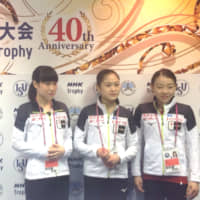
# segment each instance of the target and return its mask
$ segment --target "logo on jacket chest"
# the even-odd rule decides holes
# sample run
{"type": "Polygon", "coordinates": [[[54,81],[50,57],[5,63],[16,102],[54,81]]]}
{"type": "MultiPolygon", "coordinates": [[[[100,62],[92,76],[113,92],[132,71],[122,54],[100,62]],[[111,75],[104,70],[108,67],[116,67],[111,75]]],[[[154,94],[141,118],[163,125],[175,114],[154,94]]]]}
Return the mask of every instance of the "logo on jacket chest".
{"type": "Polygon", "coordinates": [[[185,119],[184,120],[184,116],[180,115],[173,114],[169,114],[167,115],[168,129],[171,130],[180,130],[182,126],[182,122],[183,123],[185,119]]]}
{"type": "Polygon", "coordinates": [[[156,114],[154,113],[146,113],[142,114],[142,120],[146,121],[155,120],[156,118],[156,114]]]}
{"type": "Polygon", "coordinates": [[[119,128],[120,132],[124,132],[126,125],[127,127],[127,120],[126,118],[118,117],[118,120],[116,116],[113,117],[108,120],[109,119],[106,119],[104,115],[99,115],[101,116],[89,116],[88,119],[88,123],[94,126],[106,126],[104,125],[109,124],[111,123],[114,127],[117,123],[118,127],[118,130],[119,128]],[[122,130],[123,128],[124,130],[122,130]]]}

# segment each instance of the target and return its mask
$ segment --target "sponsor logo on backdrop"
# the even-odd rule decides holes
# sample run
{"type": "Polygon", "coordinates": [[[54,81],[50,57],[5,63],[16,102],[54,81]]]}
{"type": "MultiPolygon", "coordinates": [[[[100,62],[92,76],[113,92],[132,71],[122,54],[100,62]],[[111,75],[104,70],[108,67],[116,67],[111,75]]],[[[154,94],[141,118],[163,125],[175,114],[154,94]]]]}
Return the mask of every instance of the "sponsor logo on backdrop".
{"type": "Polygon", "coordinates": [[[13,163],[14,167],[15,170],[21,173],[23,173],[27,164],[27,159],[23,158],[25,157],[19,156],[17,157],[16,157],[13,163]]]}
{"type": "Polygon", "coordinates": [[[4,94],[3,93],[2,86],[3,86],[3,82],[0,82],[0,95],[4,94]]]}
{"type": "Polygon", "coordinates": [[[180,97],[185,96],[188,94],[190,88],[189,87],[189,83],[185,80],[178,80],[177,82],[177,86],[176,95],[180,97]]]}
{"type": "Polygon", "coordinates": [[[0,197],[3,193],[3,186],[4,185],[0,184],[0,197]]]}
{"type": "Polygon", "coordinates": [[[136,86],[134,82],[129,80],[125,80],[127,81],[123,81],[121,85],[121,90],[122,94],[127,95],[125,96],[129,96],[135,93],[136,89],[136,86]]]}
{"type": "Polygon", "coordinates": [[[3,143],[4,137],[2,133],[0,131],[0,147],[3,143]]]}
{"type": "Polygon", "coordinates": [[[75,81],[77,82],[68,82],[67,85],[67,93],[70,94],[76,95],[79,94],[83,94],[83,82],[79,82],[75,81]]]}
{"type": "Polygon", "coordinates": [[[14,186],[14,195],[16,196],[20,196],[20,197],[25,195],[25,187],[24,183],[15,183],[14,186]]]}
{"type": "Polygon", "coordinates": [[[4,118],[3,117],[3,112],[1,108],[0,109],[0,119],[4,118]]]}
{"type": "Polygon", "coordinates": [[[18,81],[14,83],[13,90],[15,95],[19,97],[23,97],[27,96],[29,85],[27,81],[23,80],[18,80],[18,81]]]}
{"type": "Polygon", "coordinates": [[[4,167],[3,159],[4,158],[0,157],[0,172],[2,172],[4,167]]]}

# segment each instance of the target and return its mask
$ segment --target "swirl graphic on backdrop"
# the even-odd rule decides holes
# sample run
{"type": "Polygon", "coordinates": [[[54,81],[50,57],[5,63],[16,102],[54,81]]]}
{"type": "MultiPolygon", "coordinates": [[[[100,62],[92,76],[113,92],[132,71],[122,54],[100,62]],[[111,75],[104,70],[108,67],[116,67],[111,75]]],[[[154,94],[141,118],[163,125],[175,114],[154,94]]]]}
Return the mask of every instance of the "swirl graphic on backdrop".
{"type": "Polygon", "coordinates": [[[151,51],[155,48],[159,46],[162,46],[162,52],[168,57],[172,56],[176,52],[175,45],[168,42],[164,42],[164,43],[157,44],[154,46],[153,46],[146,51],[140,59],[139,64],[139,68],[137,72],[140,73],[142,73],[140,72],[144,69],[143,62],[144,64],[144,60],[151,51]]]}
{"type": "Polygon", "coordinates": [[[132,1],[130,5],[130,9],[126,15],[125,13],[125,9],[123,5],[122,1],[102,1],[94,0],[91,6],[93,17],[92,22],[96,25],[95,29],[98,40],[99,41],[95,40],[95,45],[91,52],[81,56],[70,61],[59,65],[55,66],[55,69],[60,69],[65,67],[69,67],[68,65],[72,64],[81,66],[81,63],[85,63],[88,61],[88,57],[96,57],[99,53],[101,54],[106,51],[113,47],[119,40],[123,41],[123,39],[126,35],[131,26],[133,26],[139,13],[142,8],[142,4],[143,0],[138,0],[132,1]],[[104,8],[108,8],[103,12],[100,11],[104,8]]]}
{"type": "MultiPolygon", "coordinates": [[[[66,71],[62,74],[75,74],[87,72],[92,70],[98,67],[106,61],[119,54],[129,48],[133,47],[137,44],[151,37],[165,33],[172,32],[180,32],[199,40],[200,39],[200,35],[198,23],[198,19],[200,14],[200,0],[197,0],[194,10],[194,15],[181,15],[187,17],[192,17],[194,18],[193,22],[195,22],[193,26],[187,24],[165,25],[158,26],[154,28],[149,29],[130,38],[121,43],[110,50],[95,58],[81,65],[69,70],[66,71]]],[[[145,55],[142,56],[139,63],[139,69],[137,69],[138,74],[139,73],[144,70],[143,69],[143,60],[152,49],[160,45],[164,46],[162,52],[167,46],[171,48],[172,46],[167,43],[161,43],[161,44],[157,44],[150,48],[145,55]]],[[[199,66],[199,62],[190,65],[186,67],[176,71],[174,72],[178,73],[184,73],[199,66]]],[[[170,52],[168,52],[168,56],[173,56],[175,52],[175,48],[173,44],[173,50],[170,52]]]]}
{"type": "MultiPolygon", "coordinates": [[[[15,60],[8,55],[0,54],[6,58],[2,60],[0,74],[17,74],[15,70],[21,65],[25,65],[28,73],[34,65],[29,60],[34,60],[34,64],[40,64],[42,57],[36,55],[51,58],[47,60],[47,64],[51,64],[60,74],[72,74],[95,73],[100,69],[110,67],[115,70],[130,70],[139,74],[151,71],[163,65],[169,66],[173,64],[173,71],[176,73],[198,72],[200,64],[198,58],[198,52],[200,48],[199,39],[200,33],[199,29],[200,5],[200,0],[179,0],[172,3],[167,1],[160,3],[155,7],[149,8],[151,1],[137,0],[127,0],[127,4],[122,0],[117,1],[115,0],[86,0],[80,10],[77,6],[77,2],[70,0],[62,1],[44,0],[40,2],[32,0],[0,0],[0,20],[8,22],[12,28],[13,24],[26,22],[33,26],[35,43],[28,42],[23,45],[34,49],[34,53],[28,61],[27,56],[21,57],[16,56],[15,60]],[[88,41],[82,38],[75,43],[73,39],[69,41],[65,25],[69,22],[69,17],[79,19],[84,30],[82,33],[92,32],[95,39],[88,44],[88,41]],[[67,43],[78,45],[87,46],[92,45],[88,48],[66,48],[67,43]],[[191,54],[195,54],[194,61],[190,61],[183,63],[180,62],[183,57],[187,61],[186,57],[191,54]],[[58,30],[58,23],[56,20],[63,18],[63,27],[58,30]],[[62,41],[55,39],[56,34],[65,34],[62,41]],[[50,48],[53,44],[57,45],[60,42],[63,46],[60,48],[50,48]],[[40,47],[40,43],[43,43],[45,47],[40,47]],[[129,56],[133,57],[133,63],[129,56]]],[[[10,50],[15,43],[7,39],[1,41],[6,50],[9,41],[10,50]]],[[[76,29],[71,28],[69,33],[76,38],[76,29]]],[[[2,29],[6,28],[2,22],[2,29]]],[[[19,26],[15,26],[16,32],[19,26]]]]}
{"type": "MultiPolygon", "coordinates": [[[[19,20],[17,14],[13,5],[7,0],[0,0],[0,7],[1,5],[0,12],[0,20],[2,21],[6,20],[10,21],[10,19],[12,23],[17,24],[18,24],[19,20]]],[[[1,74],[5,75],[5,74],[7,75],[12,74],[8,72],[11,68],[13,64],[12,62],[11,64],[9,60],[8,62],[4,67],[2,72],[0,72],[0,76],[1,74]]],[[[10,39],[7,39],[4,43],[3,41],[1,45],[7,45],[10,41],[10,39]]]]}
{"type": "MultiPolygon", "coordinates": [[[[17,24],[19,20],[18,21],[18,17],[14,8],[11,3],[7,0],[0,0],[0,4],[4,6],[9,12],[9,13],[11,16],[15,24],[17,24]]],[[[6,12],[5,15],[7,15],[6,12]]]]}
{"type": "MultiPolygon", "coordinates": [[[[11,27],[13,21],[15,26],[16,25],[20,22],[28,21],[31,22],[36,23],[41,21],[41,17],[42,17],[48,13],[50,8],[54,11],[51,15],[57,15],[64,12],[69,6],[72,2],[72,0],[68,0],[62,1],[64,0],[54,1],[44,0],[39,2],[34,0],[19,0],[11,1],[11,2],[7,0],[0,0],[0,20],[8,22],[11,27]]],[[[16,73],[11,73],[8,71],[12,69],[16,66],[13,65],[16,63],[8,59],[5,59],[3,64],[2,69],[0,72],[0,75],[13,75],[16,73]]],[[[7,46],[9,43],[14,42],[9,38],[5,40],[1,40],[1,46],[3,45],[7,46]]],[[[4,23],[1,24],[4,26],[4,23]]]]}
{"type": "Polygon", "coordinates": [[[20,11],[23,10],[27,12],[20,13],[19,16],[19,18],[23,19],[25,18],[29,18],[35,21],[39,21],[41,16],[43,16],[51,10],[48,9],[54,10],[54,14],[56,15],[61,13],[65,11],[69,6],[72,2],[72,0],[59,0],[55,1],[43,0],[38,3],[38,1],[34,0],[20,0],[21,2],[22,3],[18,2],[18,5],[16,5],[17,9],[19,4],[22,7],[20,11]],[[51,4],[51,8],[50,6],[51,4]],[[38,17],[40,18],[37,18],[38,17]]]}
{"type": "Polygon", "coordinates": [[[14,64],[9,61],[7,65],[4,67],[2,72],[0,72],[0,75],[14,75],[8,71],[12,68],[13,65],[14,64]]]}
{"type": "MultiPolygon", "coordinates": [[[[106,2],[102,1],[94,0],[92,4],[92,12],[95,20],[99,21],[102,23],[106,24],[112,21],[112,23],[110,26],[106,26],[104,25],[105,28],[102,28],[98,34],[101,35],[107,34],[107,33],[112,31],[113,29],[117,27],[118,23],[120,20],[120,10],[123,9],[123,4],[119,1],[108,1],[106,2]],[[113,16],[116,15],[116,17],[113,16]],[[115,6],[112,6],[113,5],[115,6]]],[[[124,13],[123,14],[124,16],[124,13]]]]}

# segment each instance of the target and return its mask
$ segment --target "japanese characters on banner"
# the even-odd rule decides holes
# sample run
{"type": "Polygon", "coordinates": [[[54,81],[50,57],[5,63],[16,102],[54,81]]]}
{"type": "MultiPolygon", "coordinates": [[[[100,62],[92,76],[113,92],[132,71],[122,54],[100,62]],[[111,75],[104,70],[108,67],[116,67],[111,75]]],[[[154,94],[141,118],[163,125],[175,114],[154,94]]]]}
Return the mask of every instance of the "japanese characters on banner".
{"type": "MultiPolygon", "coordinates": [[[[30,77],[26,75],[18,75],[14,76],[1,76],[0,83],[0,132],[0,200],[25,200],[24,191],[24,182],[23,175],[26,164],[26,159],[22,157],[12,149],[11,145],[12,129],[17,110],[19,105],[27,101],[27,93],[30,82],[30,77]]],[[[95,75],[85,75],[69,76],[65,75],[63,76],[59,76],[59,84],[56,99],[64,102],[68,106],[73,127],[75,126],[79,113],[83,106],[90,104],[96,101],[95,79],[95,75]]],[[[141,102],[146,102],[152,99],[152,95],[149,87],[150,75],[144,75],[133,77],[131,75],[123,74],[121,76],[121,90],[119,98],[122,105],[134,112],[135,107],[141,102]]],[[[185,75],[178,75],[178,88],[176,94],[177,101],[184,103],[190,104],[195,112],[195,114],[198,124],[199,129],[200,127],[200,106],[199,102],[200,94],[200,74],[193,75],[189,76],[185,75]]],[[[83,200],[83,190],[84,192],[82,176],[82,161],[79,155],[73,152],[73,156],[69,160],[71,172],[70,185],[70,200],[83,200]]],[[[132,183],[132,179],[130,176],[129,196],[128,200],[142,200],[142,198],[136,198],[132,183]]],[[[200,200],[200,198],[196,198],[196,200],[200,200]]]]}

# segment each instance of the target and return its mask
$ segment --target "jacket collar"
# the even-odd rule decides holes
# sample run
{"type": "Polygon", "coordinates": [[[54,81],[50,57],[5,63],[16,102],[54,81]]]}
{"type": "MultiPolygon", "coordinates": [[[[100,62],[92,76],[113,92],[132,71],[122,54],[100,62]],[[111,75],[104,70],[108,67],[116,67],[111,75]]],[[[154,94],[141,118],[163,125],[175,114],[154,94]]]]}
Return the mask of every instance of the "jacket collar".
{"type": "MultiPolygon", "coordinates": [[[[166,104],[165,103],[163,107],[164,109],[164,113],[168,113],[169,111],[176,103],[175,97],[172,97],[171,101],[170,102],[170,103],[166,104]]],[[[154,97],[153,102],[153,104],[156,110],[158,110],[157,107],[157,101],[156,97],[154,97]]]]}
{"type": "MultiPolygon", "coordinates": [[[[104,105],[101,101],[101,96],[99,96],[97,100],[97,104],[99,108],[104,112],[102,113],[107,113],[105,103],[104,105]]],[[[116,102],[117,104],[114,111],[112,112],[114,112],[118,109],[119,105],[119,99],[116,99],[116,102]]]]}
{"type": "MultiPolygon", "coordinates": [[[[38,111],[39,111],[39,107],[37,102],[35,100],[30,102],[32,103],[34,109],[38,111]]],[[[52,100],[52,104],[53,110],[56,110],[56,102],[53,98],[52,100]]],[[[42,108],[42,110],[43,110],[43,109],[42,108]]]]}

